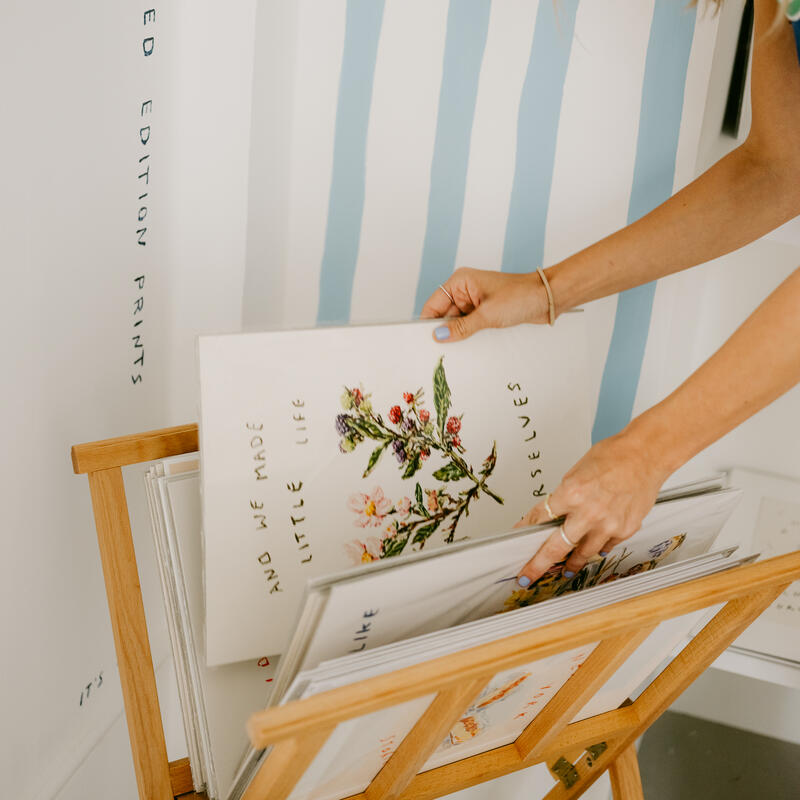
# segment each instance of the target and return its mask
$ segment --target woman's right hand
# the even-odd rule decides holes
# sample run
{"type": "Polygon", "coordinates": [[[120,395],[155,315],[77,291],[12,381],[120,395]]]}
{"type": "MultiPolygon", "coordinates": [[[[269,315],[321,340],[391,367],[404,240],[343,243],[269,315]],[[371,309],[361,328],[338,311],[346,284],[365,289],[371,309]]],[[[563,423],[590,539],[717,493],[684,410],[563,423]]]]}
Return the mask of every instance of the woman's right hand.
{"type": "Polygon", "coordinates": [[[443,285],[446,292],[439,287],[425,304],[421,313],[421,318],[448,317],[448,322],[434,329],[434,337],[441,342],[450,342],[464,340],[482,328],[502,328],[524,323],[543,324],[549,322],[548,301],[546,291],[538,273],[516,274],[466,268],[458,268],[443,285]]]}

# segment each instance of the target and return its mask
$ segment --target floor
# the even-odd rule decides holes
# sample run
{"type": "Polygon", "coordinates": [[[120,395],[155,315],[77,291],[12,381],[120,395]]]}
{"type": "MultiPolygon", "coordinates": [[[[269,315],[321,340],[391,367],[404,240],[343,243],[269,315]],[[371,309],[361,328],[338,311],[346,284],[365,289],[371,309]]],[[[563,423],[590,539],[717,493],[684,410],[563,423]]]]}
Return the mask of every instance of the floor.
{"type": "Polygon", "coordinates": [[[649,800],[796,800],[800,797],[800,745],[674,712],[667,712],[645,733],[639,749],[639,759],[645,798],[649,800]]]}

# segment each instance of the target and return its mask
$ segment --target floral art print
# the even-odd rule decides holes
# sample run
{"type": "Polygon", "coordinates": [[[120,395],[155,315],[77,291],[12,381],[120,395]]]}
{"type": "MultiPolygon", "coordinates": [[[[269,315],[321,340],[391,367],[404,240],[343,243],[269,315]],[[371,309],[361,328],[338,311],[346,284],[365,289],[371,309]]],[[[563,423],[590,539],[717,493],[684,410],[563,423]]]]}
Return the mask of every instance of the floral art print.
{"type": "Polygon", "coordinates": [[[370,395],[361,388],[345,387],[341,402],[344,412],[337,415],[335,425],[340,436],[339,447],[342,453],[352,453],[366,442],[371,442],[372,448],[362,476],[364,480],[372,474],[386,453],[393,457],[405,480],[413,479],[430,458],[442,463],[432,474],[433,483],[423,487],[423,482],[416,481],[412,492],[394,501],[386,497],[380,485],[376,484],[370,491],[352,493],[347,502],[348,508],[355,514],[354,525],[366,529],[375,529],[375,535],[349,541],[344,547],[353,562],[362,563],[400,554],[408,545],[421,549],[432,535],[439,531],[445,543],[454,542],[459,522],[483,493],[500,505],[505,501],[487,485],[498,460],[496,441],[478,471],[469,462],[463,441],[463,415],[451,413],[451,391],[447,381],[442,357],[433,372],[433,416],[425,404],[423,389],[403,393],[401,402],[388,408],[385,418],[373,408],[370,395]]]}

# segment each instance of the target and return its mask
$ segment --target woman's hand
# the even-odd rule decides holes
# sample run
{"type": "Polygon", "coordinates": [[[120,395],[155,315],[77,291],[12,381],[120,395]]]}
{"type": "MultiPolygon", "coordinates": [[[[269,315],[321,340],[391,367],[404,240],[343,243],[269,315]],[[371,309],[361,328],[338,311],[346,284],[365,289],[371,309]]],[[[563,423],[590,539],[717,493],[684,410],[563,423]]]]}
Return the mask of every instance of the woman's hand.
{"type": "Polygon", "coordinates": [[[565,517],[562,525],[552,534],[520,572],[518,582],[523,588],[532,584],[552,566],[568,557],[563,574],[568,578],[577,573],[593,555],[603,555],[636,532],[657,498],[658,491],[669,472],[658,467],[653,453],[635,434],[623,432],[595,444],[564,477],[561,483],[546,501],[535,505],[514,527],[543,523],[557,517],[565,517]],[[553,516],[547,512],[547,501],[553,516]]]}
{"type": "Polygon", "coordinates": [[[484,328],[501,328],[523,323],[548,323],[548,302],[546,292],[540,277],[536,272],[528,274],[512,274],[486,270],[461,268],[456,270],[443,286],[446,291],[439,287],[425,304],[421,313],[421,318],[449,317],[448,323],[435,328],[434,337],[439,341],[459,341],[484,328]]]}

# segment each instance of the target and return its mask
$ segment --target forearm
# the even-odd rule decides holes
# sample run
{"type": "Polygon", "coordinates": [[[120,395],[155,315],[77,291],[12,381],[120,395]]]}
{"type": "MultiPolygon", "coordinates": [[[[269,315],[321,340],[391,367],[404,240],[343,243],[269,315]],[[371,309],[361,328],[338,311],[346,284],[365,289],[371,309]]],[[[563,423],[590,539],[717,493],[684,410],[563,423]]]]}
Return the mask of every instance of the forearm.
{"type": "Polygon", "coordinates": [[[764,301],[721,348],[666,399],[632,421],[622,433],[651,454],[665,478],[692,457],[800,382],[800,267],[764,301]]]}
{"type": "Polygon", "coordinates": [[[759,155],[753,146],[744,145],[724,158],[689,185],[644,217],[610,236],[546,270],[554,295],[556,308],[559,313],[575,306],[631,288],[715,258],[744,246],[800,213],[800,169],[792,163],[780,163],[759,155]]]}

